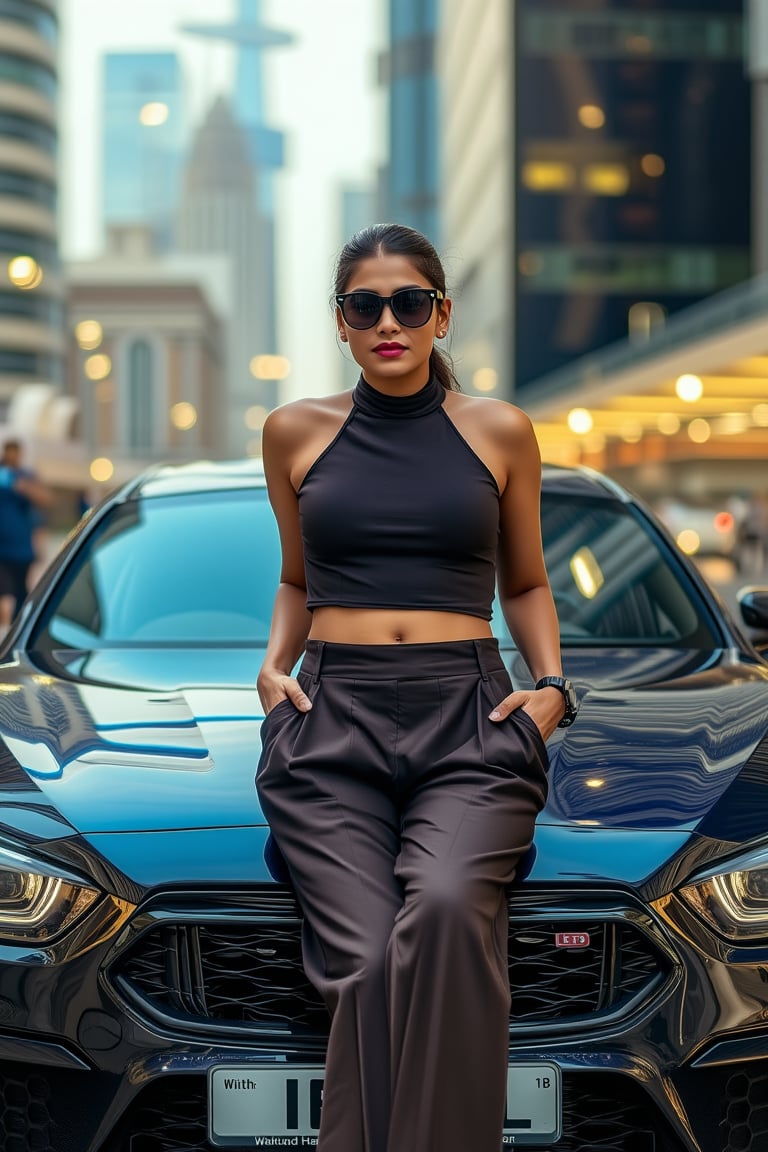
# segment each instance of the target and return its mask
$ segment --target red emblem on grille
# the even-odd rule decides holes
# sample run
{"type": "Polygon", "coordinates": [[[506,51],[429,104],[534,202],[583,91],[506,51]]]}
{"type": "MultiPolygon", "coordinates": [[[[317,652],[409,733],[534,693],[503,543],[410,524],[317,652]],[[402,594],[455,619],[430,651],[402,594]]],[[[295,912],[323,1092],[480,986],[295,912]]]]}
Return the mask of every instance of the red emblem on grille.
{"type": "Polygon", "coordinates": [[[590,937],[588,933],[582,932],[557,932],[555,939],[555,946],[561,948],[583,948],[590,946],[590,937]]]}

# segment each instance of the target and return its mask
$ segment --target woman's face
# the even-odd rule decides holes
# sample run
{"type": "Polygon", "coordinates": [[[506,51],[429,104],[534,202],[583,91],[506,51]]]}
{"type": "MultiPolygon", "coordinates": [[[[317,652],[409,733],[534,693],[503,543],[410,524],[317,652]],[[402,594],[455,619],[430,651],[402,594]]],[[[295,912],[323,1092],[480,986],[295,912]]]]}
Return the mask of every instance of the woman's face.
{"type": "MultiPolygon", "coordinates": [[[[450,300],[435,301],[428,321],[421,327],[413,328],[399,323],[388,305],[384,307],[378,320],[371,328],[360,330],[346,325],[340,309],[336,308],[336,319],[340,338],[347,343],[367,382],[386,391],[408,392],[418,390],[426,383],[429,375],[428,363],[434,339],[446,335],[451,305],[450,300]]],[[[433,284],[422,275],[405,255],[383,254],[359,261],[344,288],[344,293],[368,290],[386,298],[403,288],[435,288],[433,284]]]]}

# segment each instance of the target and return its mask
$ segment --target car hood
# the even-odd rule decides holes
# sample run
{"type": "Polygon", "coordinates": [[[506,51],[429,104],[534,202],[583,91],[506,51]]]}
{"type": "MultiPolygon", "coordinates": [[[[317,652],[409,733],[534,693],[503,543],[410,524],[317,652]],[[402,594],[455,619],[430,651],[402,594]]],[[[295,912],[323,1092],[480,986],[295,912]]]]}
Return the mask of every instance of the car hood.
{"type": "MultiPolygon", "coordinates": [[[[768,807],[765,733],[768,690],[765,669],[726,652],[705,659],[645,653],[633,662],[615,652],[601,661],[599,673],[592,657],[571,656],[568,670],[579,686],[583,704],[576,723],[550,740],[550,786],[547,806],[539,817],[538,849],[527,868],[539,880],[547,872],[545,843],[557,846],[560,873],[617,875],[629,840],[643,846],[630,870],[648,875],[693,835],[736,845],[764,833],[764,814],[768,807]],[[653,844],[643,836],[657,832],[653,844]]],[[[23,661],[0,667],[0,772],[1,828],[29,842],[58,840],[75,835],[112,842],[127,834],[258,828],[264,824],[254,787],[262,709],[254,685],[260,656],[249,653],[241,683],[217,682],[217,661],[206,653],[208,685],[185,687],[128,688],[115,676],[103,679],[55,676],[23,661]]],[[[165,851],[163,868],[175,873],[165,851]]],[[[243,842],[255,847],[250,832],[243,842]]]]}

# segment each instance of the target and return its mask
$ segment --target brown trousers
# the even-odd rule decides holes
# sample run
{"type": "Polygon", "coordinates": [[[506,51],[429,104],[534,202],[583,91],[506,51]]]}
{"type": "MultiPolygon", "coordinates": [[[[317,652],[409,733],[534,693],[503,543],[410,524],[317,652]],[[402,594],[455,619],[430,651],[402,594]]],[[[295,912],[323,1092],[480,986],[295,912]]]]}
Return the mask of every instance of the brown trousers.
{"type": "Polygon", "coordinates": [[[263,729],[256,789],[287,866],[305,919],[303,941],[305,973],[326,1001],[332,1016],[318,1147],[321,1152],[500,1152],[505,1106],[510,996],[507,967],[507,892],[521,855],[531,846],[535,819],[546,798],[546,749],[534,722],[520,709],[500,724],[489,721],[488,713],[512,688],[494,639],[455,643],[367,646],[308,642],[298,678],[314,705],[306,715],[284,700],[270,712],[263,729]]]}

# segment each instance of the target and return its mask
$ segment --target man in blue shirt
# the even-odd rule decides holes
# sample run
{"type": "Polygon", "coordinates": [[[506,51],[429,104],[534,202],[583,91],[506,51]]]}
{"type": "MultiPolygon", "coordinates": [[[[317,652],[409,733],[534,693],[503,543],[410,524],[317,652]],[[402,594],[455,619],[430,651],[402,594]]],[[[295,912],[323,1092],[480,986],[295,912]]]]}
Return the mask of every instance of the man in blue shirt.
{"type": "Polygon", "coordinates": [[[40,525],[40,509],[48,507],[51,501],[48,489],[39,482],[32,471],[21,466],[22,449],[19,440],[9,440],[4,445],[0,459],[0,635],[5,631],[20,607],[26,595],[29,569],[35,558],[33,539],[34,529],[40,525]]]}

